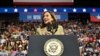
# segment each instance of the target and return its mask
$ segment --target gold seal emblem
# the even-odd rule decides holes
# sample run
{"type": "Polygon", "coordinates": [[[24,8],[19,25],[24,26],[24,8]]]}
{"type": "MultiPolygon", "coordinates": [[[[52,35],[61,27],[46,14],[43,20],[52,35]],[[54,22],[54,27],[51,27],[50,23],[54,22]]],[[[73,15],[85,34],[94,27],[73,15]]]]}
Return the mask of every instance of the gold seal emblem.
{"type": "Polygon", "coordinates": [[[52,39],[47,40],[45,44],[44,45],[44,51],[47,56],[61,56],[61,54],[62,54],[64,50],[64,46],[62,42],[59,40],[54,38],[52,39]]]}

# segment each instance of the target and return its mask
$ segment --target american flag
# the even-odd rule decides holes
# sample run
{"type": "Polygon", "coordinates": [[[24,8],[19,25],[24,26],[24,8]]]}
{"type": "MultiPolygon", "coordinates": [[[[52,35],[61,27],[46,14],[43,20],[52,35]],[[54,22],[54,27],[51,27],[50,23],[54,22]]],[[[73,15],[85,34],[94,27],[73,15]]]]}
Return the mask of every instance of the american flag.
{"type": "Polygon", "coordinates": [[[100,13],[91,13],[90,16],[91,21],[94,22],[100,22],[100,13]]]}

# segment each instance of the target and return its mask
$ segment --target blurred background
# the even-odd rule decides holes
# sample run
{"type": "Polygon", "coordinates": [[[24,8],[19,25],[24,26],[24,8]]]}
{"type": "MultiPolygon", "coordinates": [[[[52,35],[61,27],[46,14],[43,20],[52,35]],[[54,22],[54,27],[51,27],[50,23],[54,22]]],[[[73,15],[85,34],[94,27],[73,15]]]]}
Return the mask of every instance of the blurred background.
{"type": "Polygon", "coordinates": [[[77,38],[79,44],[80,56],[100,56],[100,7],[99,9],[100,3],[98,0],[88,0],[84,1],[76,0],[61,0],[57,1],[53,0],[48,1],[44,0],[43,1],[33,0],[14,0],[8,0],[10,1],[2,0],[4,1],[0,1],[1,4],[0,5],[1,6],[0,9],[0,56],[19,56],[24,55],[22,56],[27,56],[28,45],[29,41],[28,42],[30,34],[31,35],[35,35],[37,27],[40,27],[41,20],[41,16],[44,11],[51,11],[55,13],[57,18],[58,22],[64,27],[65,35],[72,34],[76,34],[74,35],[78,36],[78,40],[77,38]]]}

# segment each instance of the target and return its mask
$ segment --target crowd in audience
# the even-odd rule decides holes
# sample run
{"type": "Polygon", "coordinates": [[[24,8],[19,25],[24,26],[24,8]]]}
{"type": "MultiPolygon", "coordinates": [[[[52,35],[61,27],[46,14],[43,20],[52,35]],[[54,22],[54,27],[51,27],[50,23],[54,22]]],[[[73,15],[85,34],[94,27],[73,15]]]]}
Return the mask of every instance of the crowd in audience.
{"type": "MultiPolygon", "coordinates": [[[[38,25],[41,23],[37,23],[25,22],[27,23],[22,23],[16,24],[12,23],[8,25],[7,25],[6,29],[3,30],[0,34],[0,55],[11,56],[27,56],[28,50],[29,36],[31,35],[35,35],[36,33],[36,28],[40,26],[38,25]]],[[[69,22],[60,23],[63,25],[65,33],[65,35],[72,34],[73,34],[77,35],[78,39],[80,54],[80,56],[100,56],[100,23],[87,22],[87,24],[82,24],[82,22],[78,22],[73,20],[71,21],[67,21],[69,22]]]]}
{"type": "Polygon", "coordinates": [[[66,23],[68,24],[64,24],[65,30],[65,35],[72,34],[72,33],[78,36],[78,40],[80,53],[80,56],[100,56],[100,23],[87,22],[87,24],[83,24],[80,22],[81,23],[73,21],[72,22],[70,21],[68,22],[66,23]]]}
{"type": "Polygon", "coordinates": [[[6,56],[6,55],[9,56],[22,56],[20,55],[25,56],[27,55],[28,45],[28,40],[30,35],[34,35],[35,33],[35,27],[36,23],[35,25],[30,23],[26,23],[16,24],[18,25],[11,23],[13,24],[9,24],[3,32],[1,32],[0,37],[0,54],[3,55],[4,54],[6,56]]]}

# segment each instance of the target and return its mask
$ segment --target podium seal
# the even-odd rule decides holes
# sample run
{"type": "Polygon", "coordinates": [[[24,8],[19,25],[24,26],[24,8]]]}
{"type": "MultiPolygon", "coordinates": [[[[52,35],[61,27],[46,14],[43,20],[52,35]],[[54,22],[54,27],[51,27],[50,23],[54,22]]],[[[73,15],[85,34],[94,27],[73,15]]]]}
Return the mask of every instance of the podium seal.
{"type": "Polygon", "coordinates": [[[61,54],[62,54],[64,50],[64,46],[62,42],[60,40],[53,38],[48,40],[47,40],[45,44],[44,45],[44,51],[47,56],[61,56],[61,54]]]}

